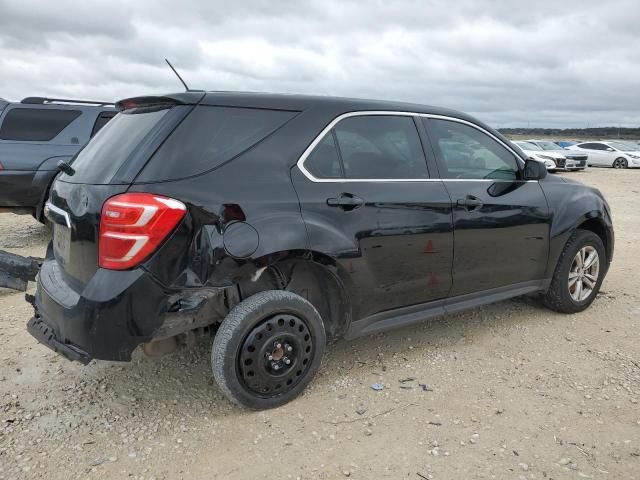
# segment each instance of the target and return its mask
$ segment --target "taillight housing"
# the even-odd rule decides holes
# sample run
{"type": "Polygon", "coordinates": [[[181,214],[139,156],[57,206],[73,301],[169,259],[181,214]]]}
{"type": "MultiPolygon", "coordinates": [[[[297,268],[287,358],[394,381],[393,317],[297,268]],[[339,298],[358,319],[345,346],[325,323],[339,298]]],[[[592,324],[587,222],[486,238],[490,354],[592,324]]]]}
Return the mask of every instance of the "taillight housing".
{"type": "Polygon", "coordinates": [[[147,193],[125,193],[109,198],[103,205],[101,214],[99,234],[99,266],[106,269],[123,270],[133,268],[148,258],[177,226],[186,214],[186,207],[182,202],[168,197],[147,193]]]}

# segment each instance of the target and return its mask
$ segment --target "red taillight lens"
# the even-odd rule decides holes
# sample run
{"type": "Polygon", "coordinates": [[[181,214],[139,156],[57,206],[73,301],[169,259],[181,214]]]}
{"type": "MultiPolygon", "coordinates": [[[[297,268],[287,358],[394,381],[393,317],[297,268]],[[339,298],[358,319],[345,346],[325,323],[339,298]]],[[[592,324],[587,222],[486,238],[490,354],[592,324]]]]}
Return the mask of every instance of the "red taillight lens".
{"type": "Polygon", "coordinates": [[[122,270],[132,268],[139,264],[155,251],[160,244],[174,229],[183,218],[186,213],[186,208],[183,203],[172,198],[146,193],[126,193],[109,198],[103,205],[100,223],[99,246],[99,266],[107,269],[122,270]]]}

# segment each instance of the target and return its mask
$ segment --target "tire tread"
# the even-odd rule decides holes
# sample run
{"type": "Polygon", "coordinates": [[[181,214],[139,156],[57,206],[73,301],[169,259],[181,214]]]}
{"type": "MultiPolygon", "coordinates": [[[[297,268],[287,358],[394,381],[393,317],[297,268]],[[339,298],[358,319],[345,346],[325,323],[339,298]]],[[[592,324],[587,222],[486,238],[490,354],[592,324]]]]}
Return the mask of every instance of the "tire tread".
{"type": "MultiPolygon", "coordinates": [[[[256,314],[260,317],[270,314],[269,305],[286,304],[299,310],[308,311],[312,316],[316,316],[316,325],[319,329],[319,340],[322,346],[316,355],[321,358],[326,340],[323,322],[319,314],[313,305],[302,297],[291,292],[278,290],[270,290],[257,293],[242,301],[231,310],[220,325],[213,342],[211,357],[211,362],[214,379],[225,397],[235,404],[244,407],[254,409],[270,408],[288,402],[292,397],[282,402],[274,401],[267,405],[251,404],[238,395],[237,388],[232,384],[233,380],[225,370],[227,363],[236,361],[235,350],[230,354],[229,349],[234,343],[237,335],[256,314]]],[[[319,366],[319,357],[318,362],[314,361],[314,366],[309,369],[307,376],[312,377],[319,366]]],[[[307,382],[301,381],[305,386],[307,382]]],[[[281,396],[286,398],[286,393],[281,396]]]]}
{"type": "Polygon", "coordinates": [[[606,260],[604,252],[604,246],[599,236],[589,230],[577,229],[571,236],[567,242],[558,260],[551,283],[548,290],[542,297],[542,303],[552,310],[562,313],[575,313],[584,310],[590,305],[597,294],[606,272],[606,260]],[[600,259],[600,273],[595,288],[595,292],[586,303],[580,305],[573,302],[565,291],[566,287],[565,283],[566,279],[564,273],[566,263],[572,262],[575,255],[575,251],[588,241],[594,244],[599,251],[600,259]]]}

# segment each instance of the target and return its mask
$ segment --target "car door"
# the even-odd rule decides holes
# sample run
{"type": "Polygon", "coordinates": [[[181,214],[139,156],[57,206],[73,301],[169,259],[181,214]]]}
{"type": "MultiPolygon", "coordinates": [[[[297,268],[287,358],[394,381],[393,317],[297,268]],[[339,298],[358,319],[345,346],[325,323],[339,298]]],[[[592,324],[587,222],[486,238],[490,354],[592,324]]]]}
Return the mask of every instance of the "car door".
{"type": "Polygon", "coordinates": [[[450,198],[441,180],[431,178],[418,129],[418,121],[412,115],[390,114],[370,114],[351,113],[334,120],[306,151],[291,173],[309,236],[310,249],[337,260],[353,289],[353,315],[354,321],[381,311],[447,297],[450,288],[453,247],[452,219],[450,198]]]}
{"type": "Polygon", "coordinates": [[[451,197],[453,205],[454,239],[454,252],[451,297],[517,284],[525,287],[543,279],[548,257],[550,216],[546,200],[538,181],[522,180],[522,162],[511,149],[484,129],[472,123],[454,119],[424,118],[425,123],[434,149],[440,174],[451,197]]]}
{"type": "Polygon", "coordinates": [[[602,161],[602,165],[611,167],[616,159],[625,156],[614,148],[607,144],[597,142],[599,143],[595,143],[601,155],[602,161]]]}
{"type": "Polygon", "coordinates": [[[603,149],[601,149],[600,144],[592,142],[588,142],[586,143],[578,144],[575,149],[587,153],[588,157],[588,164],[592,165],[601,166],[606,164],[606,160],[603,149]]]}

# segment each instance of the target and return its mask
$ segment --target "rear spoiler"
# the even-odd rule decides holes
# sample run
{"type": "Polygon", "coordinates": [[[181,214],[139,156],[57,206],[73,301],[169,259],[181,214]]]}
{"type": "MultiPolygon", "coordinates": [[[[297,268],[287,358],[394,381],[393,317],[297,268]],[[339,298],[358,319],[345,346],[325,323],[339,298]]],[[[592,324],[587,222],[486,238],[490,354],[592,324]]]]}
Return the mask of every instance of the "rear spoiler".
{"type": "Polygon", "coordinates": [[[115,104],[117,111],[121,112],[127,110],[139,108],[168,107],[176,105],[194,105],[200,102],[206,93],[202,91],[191,91],[178,94],[174,94],[161,96],[143,96],[124,99],[119,101],[115,104]]]}

